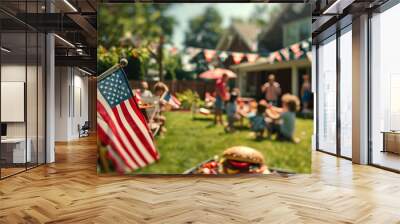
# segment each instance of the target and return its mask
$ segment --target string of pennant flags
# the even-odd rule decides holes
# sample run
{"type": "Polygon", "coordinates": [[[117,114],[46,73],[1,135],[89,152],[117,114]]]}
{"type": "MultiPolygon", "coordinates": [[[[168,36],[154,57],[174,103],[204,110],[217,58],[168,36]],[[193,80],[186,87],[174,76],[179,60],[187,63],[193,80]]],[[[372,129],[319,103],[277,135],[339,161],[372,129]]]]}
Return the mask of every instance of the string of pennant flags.
{"type": "Polygon", "coordinates": [[[252,63],[256,62],[259,59],[263,58],[269,63],[281,62],[285,61],[296,60],[304,58],[308,58],[311,62],[311,37],[309,39],[293,44],[288,47],[283,48],[265,55],[254,53],[249,53],[228,51],[224,51],[212,49],[199,48],[195,47],[186,47],[186,53],[192,58],[196,56],[201,53],[203,53],[205,60],[210,63],[217,58],[223,62],[231,55],[234,64],[238,64],[243,63],[245,58],[247,62],[252,63]]]}

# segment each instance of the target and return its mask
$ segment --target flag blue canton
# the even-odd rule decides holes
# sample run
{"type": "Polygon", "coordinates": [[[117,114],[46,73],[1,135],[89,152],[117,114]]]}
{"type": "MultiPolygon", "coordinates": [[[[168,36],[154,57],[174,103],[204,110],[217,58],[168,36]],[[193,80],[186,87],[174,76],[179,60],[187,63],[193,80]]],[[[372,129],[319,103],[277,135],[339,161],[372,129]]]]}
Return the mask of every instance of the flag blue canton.
{"type": "Polygon", "coordinates": [[[122,69],[120,69],[103,79],[98,83],[100,92],[103,96],[107,102],[112,108],[133,96],[132,93],[122,69]]]}

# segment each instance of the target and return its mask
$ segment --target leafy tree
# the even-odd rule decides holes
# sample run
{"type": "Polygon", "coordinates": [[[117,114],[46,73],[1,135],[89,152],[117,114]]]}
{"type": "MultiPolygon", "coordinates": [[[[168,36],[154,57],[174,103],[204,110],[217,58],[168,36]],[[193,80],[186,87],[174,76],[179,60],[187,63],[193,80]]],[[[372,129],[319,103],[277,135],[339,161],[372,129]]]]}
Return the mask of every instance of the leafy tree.
{"type": "Polygon", "coordinates": [[[202,48],[207,48],[211,49],[215,48],[223,31],[222,26],[222,17],[216,9],[212,7],[207,7],[203,14],[193,18],[189,22],[189,30],[185,32],[185,38],[184,42],[185,46],[197,47],[202,48]]]}
{"type": "Polygon", "coordinates": [[[138,52],[132,52],[133,56],[140,60],[141,68],[142,73],[146,73],[150,57],[154,58],[157,63],[161,81],[163,78],[163,48],[164,44],[170,42],[174,26],[176,23],[175,18],[165,13],[172,4],[137,4],[122,4],[110,5],[104,4],[99,7],[99,23],[98,21],[99,44],[107,49],[116,46],[121,46],[127,48],[135,47],[138,52]]]}
{"type": "Polygon", "coordinates": [[[259,25],[260,27],[265,26],[267,26],[270,20],[275,16],[279,13],[281,5],[279,4],[256,4],[254,8],[252,13],[250,14],[253,15],[249,18],[248,22],[253,23],[259,25]]]}

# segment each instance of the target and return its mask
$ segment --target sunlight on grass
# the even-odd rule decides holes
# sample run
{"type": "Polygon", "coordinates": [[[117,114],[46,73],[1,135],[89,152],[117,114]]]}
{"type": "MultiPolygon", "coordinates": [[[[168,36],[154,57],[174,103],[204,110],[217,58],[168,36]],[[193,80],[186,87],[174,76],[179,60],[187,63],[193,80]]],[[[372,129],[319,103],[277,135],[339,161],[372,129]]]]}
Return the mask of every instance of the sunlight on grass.
{"type": "Polygon", "coordinates": [[[240,130],[230,134],[225,133],[222,126],[212,126],[212,119],[204,119],[204,116],[198,115],[199,119],[193,120],[190,112],[170,112],[165,114],[167,118],[167,132],[163,138],[157,137],[157,148],[161,154],[161,158],[158,162],[135,172],[139,173],[172,174],[179,174],[203,161],[213,157],[215,155],[219,155],[227,148],[232,146],[243,145],[255,148],[263,153],[266,159],[267,165],[271,168],[283,169],[299,173],[309,173],[311,170],[311,139],[313,124],[311,119],[296,119],[296,132],[295,136],[301,139],[301,143],[297,144],[266,139],[261,141],[256,141],[251,131],[247,129],[240,130]]]}

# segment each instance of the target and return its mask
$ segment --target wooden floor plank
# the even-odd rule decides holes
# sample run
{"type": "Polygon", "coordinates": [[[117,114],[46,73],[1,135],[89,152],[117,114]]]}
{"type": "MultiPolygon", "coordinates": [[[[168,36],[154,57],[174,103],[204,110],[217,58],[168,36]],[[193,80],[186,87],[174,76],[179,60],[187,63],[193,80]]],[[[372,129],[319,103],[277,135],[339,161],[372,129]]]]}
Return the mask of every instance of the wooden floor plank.
{"type": "Polygon", "coordinates": [[[183,178],[175,177],[159,178],[114,176],[110,177],[98,176],[96,172],[96,138],[91,137],[64,144],[56,144],[56,163],[40,167],[0,181],[0,223],[179,223],[387,223],[400,223],[400,175],[368,166],[355,165],[348,161],[318,152],[313,152],[313,175],[296,175],[288,178],[272,176],[229,178],[183,178]]]}

